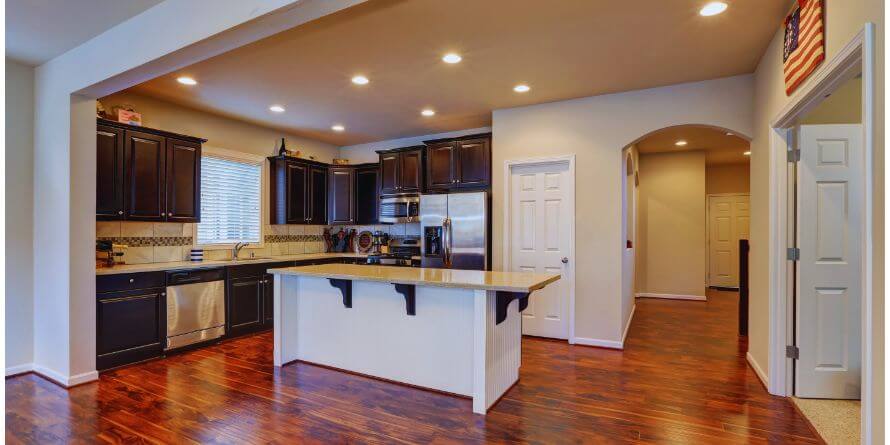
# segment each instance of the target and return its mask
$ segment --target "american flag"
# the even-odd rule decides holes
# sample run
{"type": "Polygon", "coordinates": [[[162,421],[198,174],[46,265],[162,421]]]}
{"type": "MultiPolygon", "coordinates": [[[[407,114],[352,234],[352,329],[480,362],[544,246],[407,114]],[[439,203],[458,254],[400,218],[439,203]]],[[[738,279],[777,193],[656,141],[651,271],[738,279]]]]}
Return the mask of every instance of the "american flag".
{"type": "Polygon", "coordinates": [[[790,95],[816,68],[825,59],[824,44],[823,5],[821,0],[798,0],[794,10],[785,20],[783,67],[785,82],[786,94],[790,95]]]}

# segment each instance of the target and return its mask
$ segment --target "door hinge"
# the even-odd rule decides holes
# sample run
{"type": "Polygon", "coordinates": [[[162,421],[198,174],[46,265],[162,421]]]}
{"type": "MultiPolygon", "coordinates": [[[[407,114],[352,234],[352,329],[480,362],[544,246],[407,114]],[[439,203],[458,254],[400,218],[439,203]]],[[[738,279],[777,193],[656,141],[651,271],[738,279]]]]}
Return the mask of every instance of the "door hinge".
{"type": "Polygon", "coordinates": [[[787,260],[794,261],[799,261],[800,257],[800,249],[796,247],[789,247],[791,248],[787,248],[787,260]]]}
{"type": "Polygon", "coordinates": [[[786,345],[786,357],[788,358],[795,359],[795,360],[799,359],[799,349],[797,346],[791,345],[786,345]]]}
{"type": "Polygon", "coordinates": [[[801,154],[799,149],[796,149],[792,150],[788,150],[787,153],[787,161],[791,163],[797,162],[800,161],[800,154],[801,154]]]}

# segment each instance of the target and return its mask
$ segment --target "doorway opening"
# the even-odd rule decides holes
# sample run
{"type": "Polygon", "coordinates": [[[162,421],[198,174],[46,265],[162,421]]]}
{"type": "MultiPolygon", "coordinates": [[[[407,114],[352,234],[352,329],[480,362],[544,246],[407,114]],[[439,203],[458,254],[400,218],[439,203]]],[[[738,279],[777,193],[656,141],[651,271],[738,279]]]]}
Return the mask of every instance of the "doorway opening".
{"type": "Polygon", "coordinates": [[[623,267],[631,272],[624,275],[626,285],[635,297],[706,301],[711,288],[727,291],[737,291],[739,287],[739,270],[742,264],[740,241],[748,239],[750,214],[749,198],[749,140],[730,129],[691,124],[664,128],[648,134],[624,149],[627,170],[633,161],[635,172],[626,172],[622,191],[626,246],[625,255],[631,257],[629,264],[623,267]]]}

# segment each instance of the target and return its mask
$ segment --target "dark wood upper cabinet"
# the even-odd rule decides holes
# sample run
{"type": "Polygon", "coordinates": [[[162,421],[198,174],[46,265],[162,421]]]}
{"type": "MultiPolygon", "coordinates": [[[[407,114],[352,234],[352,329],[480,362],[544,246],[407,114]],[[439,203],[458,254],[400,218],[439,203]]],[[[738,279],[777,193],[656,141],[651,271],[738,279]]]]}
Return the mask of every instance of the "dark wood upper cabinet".
{"type": "Polygon", "coordinates": [[[426,186],[428,191],[446,191],[462,189],[485,189],[491,186],[491,141],[490,134],[469,136],[453,139],[426,141],[426,186]]]}
{"type": "Polygon", "coordinates": [[[130,220],[163,221],[166,215],[166,202],[165,159],[166,155],[165,138],[156,135],[128,130],[125,134],[125,177],[124,182],[126,214],[126,218],[130,220]]]}
{"type": "Polygon", "coordinates": [[[99,119],[97,123],[97,154],[96,191],[97,219],[102,220],[110,219],[144,221],[196,222],[200,220],[200,176],[201,144],[206,140],[189,136],[99,119]]]}
{"type": "Polygon", "coordinates": [[[408,193],[417,193],[421,192],[423,185],[423,146],[417,146],[398,149],[378,151],[379,157],[380,195],[388,195],[408,193]]]}
{"type": "Polygon", "coordinates": [[[333,167],[329,169],[328,206],[329,213],[328,220],[329,224],[351,224],[355,223],[354,207],[356,203],[355,201],[354,184],[355,169],[351,167],[333,167]]]}
{"type": "Polygon", "coordinates": [[[305,224],[308,217],[308,186],[309,168],[307,165],[296,163],[286,163],[287,192],[287,213],[286,224],[305,224]]]}
{"type": "Polygon", "coordinates": [[[97,219],[106,220],[124,219],[123,173],[124,169],[124,129],[103,125],[97,125],[97,165],[96,188],[96,205],[97,219]]]}
{"type": "Polygon", "coordinates": [[[310,199],[309,218],[307,222],[311,224],[319,225],[327,223],[327,188],[328,184],[327,173],[327,168],[323,166],[314,166],[310,168],[310,182],[309,193],[310,199]]]}
{"type": "Polygon", "coordinates": [[[453,184],[456,178],[452,168],[454,164],[453,160],[454,144],[450,142],[434,144],[427,146],[427,184],[428,188],[450,188],[453,184]]]}
{"type": "Polygon", "coordinates": [[[410,150],[400,154],[399,176],[400,180],[399,193],[411,193],[420,192],[422,187],[423,167],[421,150],[410,150]]]}
{"type": "Polygon", "coordinates": [[[455,153],[457,172],[455,174],[458,186],[465,188],[488,187],[490,184],[491,168],[490,155],[490,139],[484,138],[480,139],[458,141],[455,144],[455,153]]]}
{"type": "Polygon", "coordinates": [[[327,213],[327,165],[312,161],[288,157],[270,157],[270,224],[327,224],[327,213]]]}
{"type": "Polygon", "coordinates": [[[384,195],[398,193],[399,179],[399,168],[400,158],[399,153],[388,153],[380,155],[380,193],[384,195]]]}
{"type": "Polygon", "coordinates": [[[200,218],[200,185],[201,145],[197,143],[168,138],[166,158],[167,221],[176,222],[197,222],[200,218]]]}
{"type": "Polygon", "coordinates": [[[357,166],[355,170],[354,203],[355,223],[364,225],[371,224],[377,224],[379,221],[378,209],[379,197],[379,165],[374,164],[363,166],[357,166]]]}

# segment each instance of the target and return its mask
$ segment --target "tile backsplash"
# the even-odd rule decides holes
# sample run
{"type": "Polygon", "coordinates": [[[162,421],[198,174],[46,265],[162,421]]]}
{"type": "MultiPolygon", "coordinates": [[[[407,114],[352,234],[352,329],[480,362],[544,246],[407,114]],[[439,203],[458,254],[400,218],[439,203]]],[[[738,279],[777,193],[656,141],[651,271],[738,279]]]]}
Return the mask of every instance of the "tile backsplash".
{"type": "MultiPolygon", "coordinates": [[[[97,221],[96,226],[97,239],[110,241],[128,246],[122,259],[127,264],[156,263],[188,260],[190,250],[194,244],[194,223],[160,223],[120,221],[97,221]]],[[[325,247],[322,235],[325,226],[287,225],[266,225],[263,231],[264,244],[260,247],[245,247],[242,251],[241,256],[274,256],[324,252],[325,247]]],[[[354,228],[360,232],[364,230],[385,232],[393,236],[420,236],[420,228],[419,223],[407,224],[380,225],[370,226],[341,226],[345,228],[354,228]]],[[[205,250],[203,258],[211,260],[222,260],[232,258],[230,249],[205,250]]]]}

